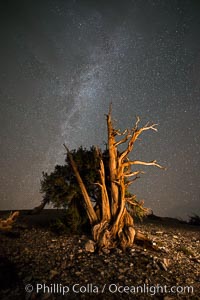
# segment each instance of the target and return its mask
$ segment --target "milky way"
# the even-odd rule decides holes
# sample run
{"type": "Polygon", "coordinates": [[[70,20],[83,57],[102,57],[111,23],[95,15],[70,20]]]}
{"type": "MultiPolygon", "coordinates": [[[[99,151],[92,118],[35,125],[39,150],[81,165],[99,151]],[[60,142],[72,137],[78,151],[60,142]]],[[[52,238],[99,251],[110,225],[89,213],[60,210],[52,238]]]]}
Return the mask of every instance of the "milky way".
{"type": "Polygon", "coordinates": [[[186,217],[194,213],[200,214],[199,198],[200,194],[200,59],[200,5],[196,1],[60,1],[18,1],[14,4],[10,1],[2,1],[0,12],[1,53],[0,58],[1,71],[0,76],[0,121],[1,145],[0,166],[1,172],[0,209],[16,209],[31,208],[39,204],[42,198],[39,192],[42,171],[52,171],[55,165],[64,163],[64,142],[71,149],[83,146],[97,145],[103,148],[106,140],[106,128],[105,115],[112,100],[113,106],[113,116],[117,127],[123,129],[134,125],[136,115],[140,116],[142,126],[148,121],[158,123],[158,132],[145,132],[135,147],[134,158],[149,161],[155,159],[168,169],[164,171],[150,167],[145,169],[145,175],[132,186],[132,190],[139,199],[144,199],[147,207],[151,207],[155,213],[164,216],[186,217]]]}

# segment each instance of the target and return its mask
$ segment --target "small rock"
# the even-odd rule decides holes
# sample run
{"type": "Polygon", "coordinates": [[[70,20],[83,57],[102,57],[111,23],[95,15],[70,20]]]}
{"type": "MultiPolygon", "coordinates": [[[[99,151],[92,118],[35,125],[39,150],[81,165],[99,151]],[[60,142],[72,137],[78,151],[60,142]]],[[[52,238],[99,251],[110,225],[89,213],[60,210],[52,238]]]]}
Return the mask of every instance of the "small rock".
{"type": "Polygon", "coordinates": [[[65,261],[63,261],[61,265],[61,269],[65,269],[67,266],[67,262],[65,261]]]}
{"type": "Polygon", "coordinates": [[[122,254],[122,250],[118,248],[116,248],[116,253],[118,254],[122,254]]]}
{"type": "Polygon", "coordinates": [[[170,263],[170,259],[166,258],[165,259],[164,257],[163,262],[166,267],[169,267],[170,263]]]}
{"type": "Polygon", "coordinates": [[[82,272],[78,271],[74,273],[78,276],[82,275],[81,274],[81,273],[82,272]]]}
{"type": "Polygon", "coordinates": [[[49,279],[52,280],[55,276],[59,274],[60,273],[56,270],[50,270],[50,274],[49,279]]]}
{"type": "Polygon", "coordinates": [[[87,252],[91,252],[91,253],[95,251],[95,242],[91,240],[88,240],[85,245],[85,249],[87,252]]]}
{"type": "Polygon", "coordinates": [[[167,267],[164,263],[164,262],[161,261],[159,262],[161,267],[162,267],[163,270],[167,271],[167,267]]]}
{"type": "Polygon", "coordinates": [[[74,256],[75,255],[71,254],[69,256],[70,260],[72,260],[74,256]]]}
{"type": "Polygon", "coordinates": [[[154,265],[157,270],[160,270],[160,268],[158,264],[156,263],[158,262],[154,262],[154,265]]]}
{"type": "Polygon", "coordinates": [[[103,248],[102,251],[104,254],[109,254],[110,252],[110,250],[106,248],[103,248]]]}
{"type": "Polygon", "coordinates": [[[118,269],[119,273],[124,273],[124,269],[120,268],[119,267],[119,271],[118,269]]]}
{"type": "Polygon", "coordinates": [[[179,237],[177,235],[173,235],[174,240],[175,239],[179,239],[179,237]]]}

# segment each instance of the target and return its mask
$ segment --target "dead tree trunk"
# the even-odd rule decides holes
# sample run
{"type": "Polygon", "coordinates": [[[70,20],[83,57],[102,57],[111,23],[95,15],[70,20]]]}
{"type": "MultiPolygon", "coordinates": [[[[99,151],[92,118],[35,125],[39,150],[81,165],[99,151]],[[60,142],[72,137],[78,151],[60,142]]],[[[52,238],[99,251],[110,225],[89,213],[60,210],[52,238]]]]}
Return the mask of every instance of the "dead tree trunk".
{"type": "Polygon", "coordinates": [[[131,161],[128,157],[129,153],[133,150],[134,144],[137,139],[142,132],[148,130],[152,130],[157,131],[156,124],[148,125],[147,123],[144,127],[138,128],[140,120],[138,116],[135,126],[131,129],[126,129],[122,134],[120,131],[113,128],[111,113],[111,105],[107,118],[108,141],[109,163],[109,178],[111,191],[109,194],[105,182],[105,173],[103,160],[100,158],[100,182],[96,183],[101,189],[101,199],[102,203],[101,207],[102,211],[100,215],[101,219],[96,215],[85,186],[81,178],[76,165],[70,152],[66,147],[70,162],[75,174],[83,195],[86,209],[92,228],[93,237],[99,248],[111,248],[117,246],[119,246],[124,249],[132,245],[135,238],[142,239],[146,239],[143,235],[136,232],[134,228],[134,223],[133,218],[127,209],[127,203],[133,205],[137,205],[135,201],[135,197],[131,198],[126,198],[125,194],[127,187],[137,179],[139,174],[143,173],[142,171],[132,170],[132,166],[137,165],[155,166],[159,168],[164,168],[155,161],[147,162],[137,160],[131,161]],[[121,154],[118,150],[118,146],[122,144],[126,145],[125,149],[121,154]]]}
{"type": "Polygon", "coordinates": [[[15,212],[10,214],[10,215],[7,219],[3,220],[5,219],[0,219],[0,231],[10,231],[12,228],[14,223],[18,217],[19,215],[19,211],[15,211],[15,212]]]}

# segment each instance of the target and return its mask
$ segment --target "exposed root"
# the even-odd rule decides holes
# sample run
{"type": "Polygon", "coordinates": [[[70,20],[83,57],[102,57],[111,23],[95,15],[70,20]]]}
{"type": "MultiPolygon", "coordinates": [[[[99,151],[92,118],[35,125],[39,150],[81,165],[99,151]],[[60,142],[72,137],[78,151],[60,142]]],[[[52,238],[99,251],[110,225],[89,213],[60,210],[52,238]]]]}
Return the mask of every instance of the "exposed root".
{"type": "Polygon", "coordinates": [[[115,226],[111,227],[109,223],[105,221],[94,225],[92,233],[93,233],[93,238],[96,244],[98,249],[106,248],[107,249],[113,249],[111,248],[119,247],[125,251],[127,248],[132,247],[134,243],[139,244],[147,248],[157,251],[159,250],[157,246],[153,244],[153,242],[148,236],[144,234],[140,231],[136,231],[133,226],[134,225],[128,225],[120,226],[117,231],[114,227],[115,226]],[[116,234],[115,235],[112,233],[116,232],[116,234]]]}
{"type": "Polygon", "coordinates": [[[97,244],[98,248],[108,248],[108,249],[113,247],[113,245],[111,235],[109,229],[109,225],[107,221],[106,221],[99,223],[94,226],[92,231],[94,240],[97,244]]]}
{"type": "Polygon", "coordinates": [[[154,245],[153,241],[149,238],[148,237],[148,236],[144,234],[140,231],[138,231],[140,230],[136,231],[135,240],[136,243],[139,243],[146,247],[155,251],[159,251],[159,248],[155,245],[154,245]]]}
{"type": "Polygon", "coordinates": [[[146,235],[141,232],[141,231],[138,230],[136,231],[135,240],[142,241],[147,241],[148,240],[149,242],[149,239],[146,235]]]}
{"type": "Polygon", "coordinates": [[[128,247],[132,246],[134,241],[135,233],[135,229],[131,226],[124,226],[117,230],[114,226],[111,228],[108,222],[104,221],[94,226],[92,231],[94,240],[96,242],[99,249],[105,248],[110,249],[119,246],[124,250],[128,247]]]}
{"type": "Polygon", "coordinates": [[[129,247],[133,245],[135,236],[135,229],[131,226],[127,226],[123,228],[123,230],[118,233],[119,239],[119,243],[121,248],[124,250],[129,247]]]}

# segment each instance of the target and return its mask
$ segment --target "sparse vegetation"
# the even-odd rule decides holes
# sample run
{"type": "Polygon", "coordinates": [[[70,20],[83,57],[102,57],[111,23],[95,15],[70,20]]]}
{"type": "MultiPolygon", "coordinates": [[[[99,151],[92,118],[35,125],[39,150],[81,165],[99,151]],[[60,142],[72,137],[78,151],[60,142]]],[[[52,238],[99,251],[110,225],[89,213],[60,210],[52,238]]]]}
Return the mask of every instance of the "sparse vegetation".
{"type": "Polygon", "coordinates": [[[66,232],[67,232],[67,228],[63,221],[61,219],[57,219],[50,224],[50,228],[54,233],[58,234],[62,234],[66,232]]]}
{"type": "Polygon", "coordinates": [[[199,216],[195,214],[193,214],[193,215],[189,217],[189,222],[187,222],[191,225],[200,226],[200,216],[199,216]]]}

